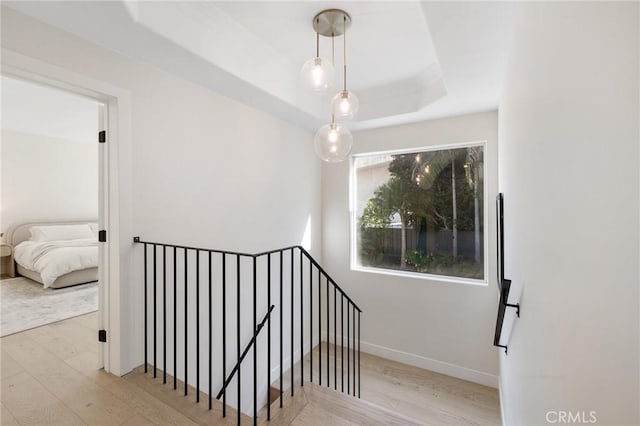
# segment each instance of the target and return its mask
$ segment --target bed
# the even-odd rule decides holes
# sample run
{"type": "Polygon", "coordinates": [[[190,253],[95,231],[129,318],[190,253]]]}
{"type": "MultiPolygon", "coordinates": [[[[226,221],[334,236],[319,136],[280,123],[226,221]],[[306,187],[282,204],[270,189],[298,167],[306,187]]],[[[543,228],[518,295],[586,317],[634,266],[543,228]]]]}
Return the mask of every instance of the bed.
{"type": "Polygon", "coordinates": [[[6,239],[13,248],[13,255],[12,259],[15,263],[17,273],[40,283],[45,287],[57,289],[98,280],[98,257],[97,224],[94,219],[84,221],[52,222],[40,222],[26,223],[15,226],[7,231],[6,239]],[[32,230],[39,231],[36,235],[32,237],[32,230]],[[85,226],[89,227],[91,235],[87,233],[85,226]]]}

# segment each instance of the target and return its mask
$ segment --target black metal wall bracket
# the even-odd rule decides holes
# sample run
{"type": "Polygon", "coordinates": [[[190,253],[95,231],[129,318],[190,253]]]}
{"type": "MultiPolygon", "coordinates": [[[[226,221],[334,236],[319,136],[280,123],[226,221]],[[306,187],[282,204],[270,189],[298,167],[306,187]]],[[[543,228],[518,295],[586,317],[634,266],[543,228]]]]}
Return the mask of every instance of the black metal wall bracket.
{"type": "Polygon", "coordinates": [[[505,303],[503,304],[507,307],[516,308],[516,314],[519,319],[520,315],[520,304],[513,304],[505,303]]]}
{"type": "Polygon", "coordinates": [[[511,280],[504,279],[502,283],[502,290],[500,296],[496,326],[494,338],[494,346],[497,347],[504,348],[505,352],[505,355],[508,354],[508,349],[507,345],[501,345],[500,343],[501,333],[503,325],[505,311],[507,307],[514,308],[516,309],[516,314],[519,319],[520,315],[520,303],[515,304],[507,303],[508,299],[511,285],[511,280]]]}
{"type": "Polygon", "coordinates": [[[506,345],[494,344],[494,346],[502,348],[504,348],[505,352],[505,355],[509,354],[508,353],[508,346],[506,345]]]}
{"type": "Polygon", "coordinates": [[[506,307],[515,308],[516,310],[516,314],[519,319],[520,316],[520,304],[518,303],[514,304],[508,303],[508,299],[510,292],[511,284],[511,280],[505,279],[503,281],[502,295],[501,293],[500,303],[506,307]]]}

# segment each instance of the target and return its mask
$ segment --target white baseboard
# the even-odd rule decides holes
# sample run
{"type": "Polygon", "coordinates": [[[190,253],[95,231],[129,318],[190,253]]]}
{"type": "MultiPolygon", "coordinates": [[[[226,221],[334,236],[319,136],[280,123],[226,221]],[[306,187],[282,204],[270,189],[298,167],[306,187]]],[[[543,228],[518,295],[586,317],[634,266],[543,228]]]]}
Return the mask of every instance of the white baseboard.
{"type": "Polygon", "coordinates": [[[419,355],[409,353],[361,341],[361,350],[368,353],[392,360],[454,377],[494,388],[498,388],[499,380],[498,376],[445,362],[424,357],[419,355]]]}
{"type": "MultiPolygon", "coordinates": [[[[393,349],[370,343],[361,340],[361,351],[384,358],[410,365],[439,373],[476,383],[495,388],[499,388],[499,378],[498,376],[453,364],[429,358],[414,354],[393,349]]],[[[289,370],[291,364],[290,354],[283,359],[283,368],[285,372],[289,370]]],[[[334,342],[333,332],[329,334],[327,340],[327,333],[323,332],[321,337],[323,342],[329,341],[334,342]]],[[[279,365],[277,365],[272,368],[272,377],[278,377],[280,372],[279,365]]],[[[300,350],[294,351],[294,363],[300,360],[300,350]]],[[[305,355],[309,352],[310,346],[305,343],[304,348],[305,355]]],[[[338,343],[342,337],[338,334],[338,343]]],[[[320,342],[314,341],[314,347],[320,342]]]]}

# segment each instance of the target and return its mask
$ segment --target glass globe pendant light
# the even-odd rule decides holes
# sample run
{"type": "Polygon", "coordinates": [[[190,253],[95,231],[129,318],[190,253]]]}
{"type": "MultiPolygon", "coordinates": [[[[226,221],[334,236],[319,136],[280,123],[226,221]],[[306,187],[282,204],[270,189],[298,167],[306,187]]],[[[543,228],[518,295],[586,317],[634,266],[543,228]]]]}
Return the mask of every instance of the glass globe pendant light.
{"type": "Polygon", "coordinates": [[[359,108],[359,101],[355,94],[345,89],[334,96],[332,103],[332,109],[335,116],[342,120],[349,120],[354,118],[359,108]]]}
{"type": "Polygon", "coordinates": [[[320,57],[319,52],[319,33],[316,33],[316,56],[305,62],[300,72],[300,77],[303,85],[306,89],[318,93],[326,92],[332,86],[335,79],[335,70],[332,63],[320,57]]]}
{"type": "Polygon", "coordinates": [[[333,118],[331,123],[323,126],[316,133],[314,139],[314,146],[316,154],[324,161],[332,163],[344,161],[350,152],[353,144],[353,137],[350,131],[344,125],[337,123],[333,118]]]}
{"type": "Polygon", "coordinates": [[[346,48],[346,16],[343,22],[343,40],[344,44],[343,53],[343,90],[336,94],[332,101],[332,110],[335,117],[339,120],[350,120],[355,116],[359,108],[359,101],[356,95],[352,92],[347,90],[347,71],[346,48]]]}
{"type": "MultiPolygon", "coordinates": [[[[314,139],[314,149],[319,158],[324,161],[332,163],[344,161],[350,153],[353,143],[353,136],[347,127],[341,123],[336,121],[336,117],[343,119],[347,117],[352,118],[358,108],[357,97],[346,90],[346,64],[344,70],[344,90],[340,92],[338,96],[346,92],[346,96],[337,103],[339,109],[335,109],[332,101],[332,107],[337,113],[332,114],[331,123],[325,125],[316,132],[314,139]]],[[[351,17],[345,11],[338,9],[328,9],[320,12],[313,18],[313,27],[316,33],[316,57],[305,63],[301,73],[305,86],[315,91],[322,91],[321,87],[329,88],[331,84],[326,84],[323,80],[325,76],[333,78],[334,74],[333,66],[325,73],[323,67],[332,64],[319,58],[319,36],[332,37],[332,54],[334,37],[343,35],[351,23],[351,17]]]]}

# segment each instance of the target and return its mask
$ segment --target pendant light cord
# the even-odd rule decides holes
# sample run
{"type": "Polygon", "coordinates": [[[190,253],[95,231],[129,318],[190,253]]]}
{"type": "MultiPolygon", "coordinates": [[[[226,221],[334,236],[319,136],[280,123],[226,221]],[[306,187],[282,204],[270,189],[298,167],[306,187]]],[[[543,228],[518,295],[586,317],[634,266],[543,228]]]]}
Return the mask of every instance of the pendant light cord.
{"type": "Polygon", "coordinates": [[[343,54],[344,67],[343,82],[344,90],[346,93],[347,89],[347,70],[346,49],[346,16],[343,16],[343,38],[344,36],[343,43],[344,41],[343,54]]]}
{"type": "Polygon", "coordinates": [[[331,37],[332,43],[332,64],[335,68],[335,35],[333,32],[331,37]]]}
{"type": "Polygon", "coordinates": [[[319,36],[320,36],[318,32],[316,32],[316,58],[318,58],[320,57],[319,52],[319,36]]]}

